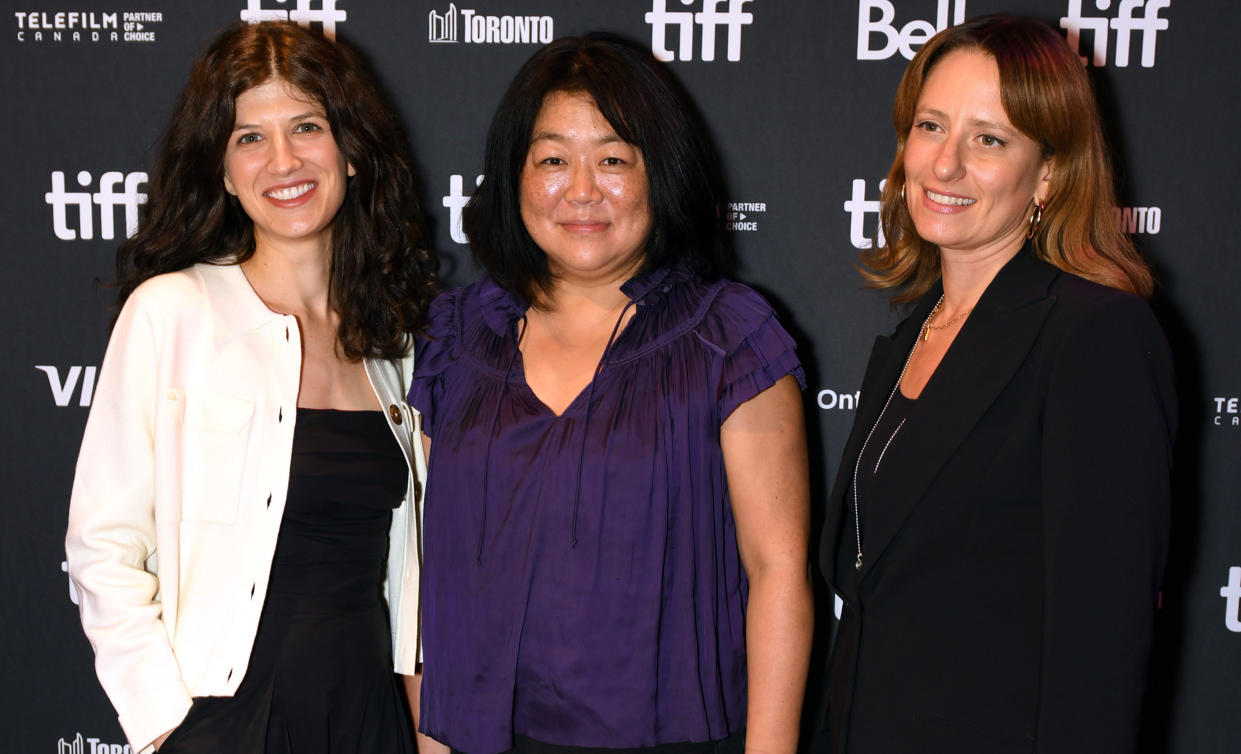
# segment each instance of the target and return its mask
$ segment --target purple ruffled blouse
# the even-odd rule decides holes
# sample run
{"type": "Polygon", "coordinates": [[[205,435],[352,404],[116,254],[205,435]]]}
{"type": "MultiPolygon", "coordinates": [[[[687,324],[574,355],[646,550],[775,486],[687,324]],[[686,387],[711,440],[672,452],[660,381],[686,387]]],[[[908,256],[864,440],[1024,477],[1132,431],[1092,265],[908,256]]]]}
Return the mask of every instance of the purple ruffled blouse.
{"type": "Polygon", "coordinates": [[[805,384],[793,342],[761,295],[738,283],[706,283],[681,266],[640,275],[623,285],[637,312],[605,354],[595,380],[557,417],[527,387],[516,337],[526,305],[488,279],[443,293],[433,304],[429,332],[420,342],[409,403],[423,413],[423,430],[431,437],[422,578],[424,661],[420,716],[422,731],[460,751],[488,754],[512,749],[515,734],[558,745],[624,748],[720,739],[744,727],[746,711],[745,615],[748,584],[740,560],[720,443],[720,426],[733,410],[789,373],[805,384]]]}

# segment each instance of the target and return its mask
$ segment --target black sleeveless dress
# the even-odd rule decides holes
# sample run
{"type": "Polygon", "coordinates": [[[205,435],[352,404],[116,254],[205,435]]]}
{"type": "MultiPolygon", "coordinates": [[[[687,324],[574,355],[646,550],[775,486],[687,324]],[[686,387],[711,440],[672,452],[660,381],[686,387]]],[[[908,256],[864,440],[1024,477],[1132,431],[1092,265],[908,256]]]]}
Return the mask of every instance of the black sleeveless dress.
{"type": "Polygon", "coordinates": [[[400,505],[406,490],[408,466],[382,412],[298,408],[287,499],[266,596],[247,673],[233,697],[197,697],[186,718],[159,750],[161,754],[340,754],[411,753],[415,750],[408,708],[393,669],[389,623],[382,591],[392,510],[400,505]]]}

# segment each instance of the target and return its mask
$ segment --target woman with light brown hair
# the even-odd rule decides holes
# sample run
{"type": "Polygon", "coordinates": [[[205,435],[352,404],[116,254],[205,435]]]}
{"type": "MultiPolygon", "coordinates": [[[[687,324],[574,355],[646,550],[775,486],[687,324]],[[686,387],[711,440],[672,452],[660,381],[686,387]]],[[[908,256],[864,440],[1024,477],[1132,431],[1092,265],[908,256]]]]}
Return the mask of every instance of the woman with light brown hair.
{"type": "Polygon", "coordinates": [[[835,752],[1122,752],[1135,748],[1156,599],[1166,554],[1175,402],[1169,349],[1144,299],[1152,290],[1151,272],[1115,223],[1113,181],[1097,109],[1082,63],[1053,29],[1032,21],[992,15],[945,30],[923,45],[901,80],[893,112],[899,147],[882,196],[882,221],[888,244],[863,256],[866,280],[914,309],[892,336],[877,338],[862,385],[862,399],[832,493],[819,552],[822,571],[845,605],[828,670],[828,733],[835,752]]]}

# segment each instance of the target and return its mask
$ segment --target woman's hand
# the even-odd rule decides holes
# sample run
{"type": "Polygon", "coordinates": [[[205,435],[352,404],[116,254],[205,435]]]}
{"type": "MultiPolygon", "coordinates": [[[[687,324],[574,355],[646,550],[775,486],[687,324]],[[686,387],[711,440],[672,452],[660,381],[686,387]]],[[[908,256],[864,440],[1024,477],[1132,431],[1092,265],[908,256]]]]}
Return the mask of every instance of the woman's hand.
{"type": "Polygon", "coordinates": [[[747,620],[748,709],[746,751],[767,754],[792,754],[796,751],[813,628],[813,609],[808,562],[809,498],[808,465],[801,394],[793,376],[785,376],[771,387],[735,409],[721,427],[721,441],[740,554],[749,580],[747,620]]]}

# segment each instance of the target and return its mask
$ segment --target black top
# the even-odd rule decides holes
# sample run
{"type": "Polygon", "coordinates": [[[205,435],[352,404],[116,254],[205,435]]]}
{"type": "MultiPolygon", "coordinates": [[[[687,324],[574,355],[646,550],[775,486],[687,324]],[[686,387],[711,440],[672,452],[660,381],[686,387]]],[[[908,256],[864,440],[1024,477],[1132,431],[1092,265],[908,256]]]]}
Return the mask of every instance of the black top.
{"type": "Polygon", "coordinates": [[[840,533],[836,563],[836,583],[856,583],[857,540],[853,506],[855,499],[858,507],[857,519],[861,522],[863,556],[866,552],[866,522],[868,509],[883,503],[873,499],[875,480],[885,467],[883,461],[887,450],[897,441],[915,404],[915,400],[905,397],[898,388],[893,394],[890,402],[876,423],[857,467],[857,483],[856,498],[852,486],[846,496],[846,511],[840,533]]]}
{"type": "Polygon", "coordinates": [[[266,608],[283,612],[310,609],[327,611],[360,609],[380,602],[392,509],[399,507],[407,487],[408,469],[400,447],[393,437],[382,412],[299,408],[293,443],[287,501],[273,563],[266,608]]]}
{"type": "Polygon", "coordinates": [[[187,717],[159,750],[165,754],[414,754],[408,710],[393,673],[389,628],[382,592],[392,510],[401,504],[408,482],[408,466],[382,412],[299,408],[293,441],[288,494],[263,610],[245,677],[233,697],[197,697],[187,717]]]}
{"type": "Polygon", "coordinates": [[[847,583],[836,580],[840,534],[853,514],[850,487],[854,463],[941,288],[931,289],[893,335],[877,338],[862,384],[860,403],[828,506],[820,550],[823,573],[849,604],[839,628],[833,670],[848,677],[830,703],[848,722],[832,726],[833,742],[855,752],[917,751],[921,754],[1126,752],[1135,751],[1157,595],[1166,554],[1170,501],[1170,462],[1176,403],[1169,347],[1148,307],[1135,296],[1099,286],[1037,260],[1029,250],[1017,254],[993,279],[918,397],[912,416],[887,451],[864,512],[863,566],[847,583]]]}

